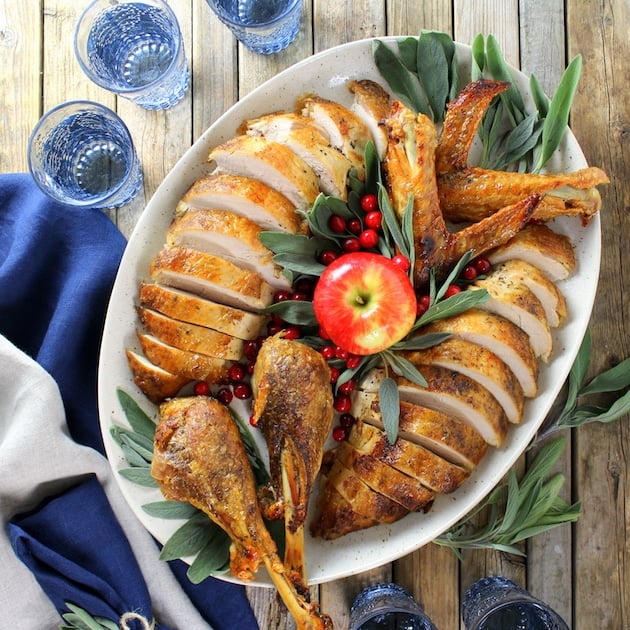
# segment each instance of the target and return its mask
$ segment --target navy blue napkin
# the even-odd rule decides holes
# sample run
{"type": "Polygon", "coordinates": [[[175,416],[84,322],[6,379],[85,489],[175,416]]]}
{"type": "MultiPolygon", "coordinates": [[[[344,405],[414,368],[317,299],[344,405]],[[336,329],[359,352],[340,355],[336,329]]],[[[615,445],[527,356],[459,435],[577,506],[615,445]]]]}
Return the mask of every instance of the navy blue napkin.
{"type": "MultiPolygon", "coordinates": [[[[55,380],[61,393],[70,434],[75,441],[103,452],[97,411],[96,382],[100,338],[109,295],[125,245],[125,239],[105,214],[98,210],[77,209],[54,202],[41,193],[28,174],[0,175],[0,334],[38,362],[55,380]]],[[[57,549],[59,539],[73,539],[87,514],[95,515],[80,546],[109,552],[98,559],[108,564],[119,563],[133,574],[135,561],[119,528],[113,529],[100,520],[102,493],[91,484],[81,489],[81,501],[77,503],[75,492],[66,491],[24,519],[13,519],[15,528],[22,527],[22,533],[15,538],[17,552],[25,563],[29,550],[57,549]]],[[[185,575],[186,565],[179,560],[170,564],[181,585],[204,618],[218,630],[252,630],[258,628],[243,587],[210,578],[198,585],[191,584],[185,575]]],[[[39,563],[29,565],[53,602],[59,599],[53,588],[57,581],[41,582],[48,574],[39,563]]],[[[86,567],[102,580],[104,567],[94,565],[95,557],[91,555],[86,567]]],[[[116,592],[131,595],[128,582],[110,584],[116,592]]],[[[108,577],[117,579],[122,574],[114,570],[108,577]]]]}

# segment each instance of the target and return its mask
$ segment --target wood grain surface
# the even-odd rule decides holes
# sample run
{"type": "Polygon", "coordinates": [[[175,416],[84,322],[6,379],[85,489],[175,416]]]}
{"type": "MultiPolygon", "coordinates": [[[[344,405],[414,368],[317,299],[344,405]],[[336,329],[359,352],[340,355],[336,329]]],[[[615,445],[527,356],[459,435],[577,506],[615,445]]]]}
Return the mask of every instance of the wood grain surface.
{"type": "MultiPolygon", "coordinates": [[[[217,20],[203,0],[169,0],[181,24],[192,73],[192,86],[182,102],[166,112],[148,112],[93,85],[81,72],[74,57],[71,34],[79,14],[86,2],[75,0],[0,0],[0,173],[26,171],[26,143],[32,127],[45,110],[67,99],[93,99],[116,109],[129,127],[144,167],[144,189],[132,203],[108,214],[125,235],[129,236],[146,203],[169,170],[202,132],[240,97],[293,63],[326,48],[361,38],[388,35],[417,35],[422,29],[445,30],[462,43],[470,43],[477,33],[494,34],[509,62],[537,76],[548,93],[554,90],[565,66],[577,53],[583,55],[583,72],[572,112],[571,125],[590,163],[604,168],[613,182],[602,189],[602,256],[599,287],[590,327],[593,337],[592,375],[630,355],[629,245],[630,239],[630,4],[627,0],[434,0],[379,0],[307,0],[299,36],[289,48],[273,56],[257,56],[244,49],[217,20]]],[[[590,425],[573,431],[558,470],[566,475],[565,498],[583,503],[583,513],[577,523],[530,539],[523,547],[524,557],[485,551],[466,552],[461,562],[447,549],[430,544],[405,557],[374,570],[311,589],[339,630],[347,627],[349,605],[363,586],[392,579],[408,588],[424,606],[439,630],[454,630],[460,627],[459,604],[462,591],[478,577],[496,572],[510,577],[553,605],[576,630],[630,630],[630,424],[627,418],[609,425],[590,425]]],[[[295,627],[271,590],[251,587],[247,589],[262,630],[288,630],[295,627]]],[[[528,463],[524,456],[517,466],[522,471],[528,463]]]]}

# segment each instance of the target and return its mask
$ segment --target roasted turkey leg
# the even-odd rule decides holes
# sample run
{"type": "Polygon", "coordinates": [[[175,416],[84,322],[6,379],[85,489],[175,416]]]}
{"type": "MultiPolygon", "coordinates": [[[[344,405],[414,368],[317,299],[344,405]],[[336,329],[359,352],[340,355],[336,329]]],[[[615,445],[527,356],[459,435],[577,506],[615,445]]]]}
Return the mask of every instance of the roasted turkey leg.
{"type": "Polygon", "coordinates": [[[188,502],[204,512],[230,536],[232,543],[230,550],[230,567],[234,576],[249,581],[263,562],[279,594],[300,630],[326,630],[333,627],[329,617],[317,613],[317,606],[308,602],[296,590],[277,554],[277,549],[264,524],[258,505],[255,482],[239,432],[228,409],[212,398],[198,396],[173,399],[161,405],[159,422],[155,433],[154,454],[151,471],[166,498],[188,502]]]}
{"type": "Polygon", "coordinates": [[[304,555],[304,525],[312,485],[320,469],[324,445],[331,428],[333,417],[333,407],[329,368],[321,354],[300,342],[282,338],[281,333],[266,340],[259,351],[252,379],[254,396],[253,417],[264,436],[269,449],[271,479],[269,493],[273,498],[266,513],[268,517],[285,518],[285,563],[296,586],[303,592],[306,586],[304,555]]]}

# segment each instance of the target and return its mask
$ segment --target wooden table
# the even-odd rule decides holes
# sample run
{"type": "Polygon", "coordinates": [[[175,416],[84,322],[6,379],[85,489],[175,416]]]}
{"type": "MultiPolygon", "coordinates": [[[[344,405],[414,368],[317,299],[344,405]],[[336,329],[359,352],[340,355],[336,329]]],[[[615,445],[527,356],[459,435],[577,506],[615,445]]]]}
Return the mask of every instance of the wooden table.
{"type": "MultiPolygon", "coordinates": [[[[581,52],[585,64],[570,123],[590,163],[605,168],[613,183],[603,189],[602,231],[603,249],[600,284],[591,324],[594,346],[591,373],[607,368],[630,354],[630,321],[628,243],[630,239],[630,65],[630,5],[627,0],[453,0],[316,0],[306,3],[301,32],[292,46],[274,57],[255,56],[238,45],[201,0],[170,0],[182,27],[193,75],[193,86],[183,101],[167,112],[147,112],[92,85],[80,71],[73,54],[71,33],[84,3],[77,0],[0,0],[0,139],[0,172],[26,171],[25,146],[31,129],[44,111],[66,99],[93,99],[116,109],[130,128],[143,163],[145,180],[143,193],[131,204],[110,214],[124,234],[129,235],[145,204],[168,171],[199,135],[236,100],[282,69],[318,51],[352,40],[375,36],[419,33],[422,28],[448,31],[457,40],[469,44],[477,33],[495,34],[509,62],[538,77],[547,91],[552,93],[567,62],[581,52]]],[[[349,603],[364,585],[391,578],[408,588],[424,606],[440,630],[459,628],[459,596],[479,576],[496,573],[511,577],[554,606],[576,629],[630,630],[630,425],[627,418],[611,425],[587,426],[574,431],[560,468],[567,475],[566,497],[583,502],[583,513],[575,526],[566,526],[530,540],[525,558],[483,551],[465,554],[462,563],[448,550],[431,544],[382,568],[317,587],[322,608],[332,616],[337,629],[347,625],[349,603]]],[[[277,604],[272,591],[253,587],[249,591],[262,630],[294,628],[277,604]]]]}

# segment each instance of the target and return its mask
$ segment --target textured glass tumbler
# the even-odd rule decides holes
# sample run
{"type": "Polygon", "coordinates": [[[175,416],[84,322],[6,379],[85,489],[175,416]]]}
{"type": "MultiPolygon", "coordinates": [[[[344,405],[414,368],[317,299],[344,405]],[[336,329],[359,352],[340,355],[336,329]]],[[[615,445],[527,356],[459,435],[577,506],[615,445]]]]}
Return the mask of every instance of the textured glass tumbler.
{"type": "Polygon", "coordinates": [[[532,596],[525,590],[506,578],[498,577],[481,578],[469,588],[464,595],[461,609],[465,630],[569,630],[568,626],[561,617],[544,603],[532,596]]]}
{"type": "Polygon", "coordinates": [[[87,101],[73,101],[56,106],[42,117],[32,132],[28,147],[28,163],[30,171],[40,189],[56,201],[75,206],[104,208],[120,206],[133,198],[141,187],[142,179],[140,166],[129,131],[121,119],[111,110],[99,104],[87,101]]]}
{"type": "Polygon", "coordinates": [[[351,607],[350,615],[349,630],[436,630],[434,625],[424,612],[422,608],[407,591],[398,585],[391,584],[377,584],[366,588],[358,595],[351,607]]]}
{"type": "Polygon", "coordinates": [[[287,47],[295,38],[299,31],[303,5],[303,0],[207,0],[208,4],[218,17],[221,22],[228,27],[236,38],[249,49],[260,54],[269,54],[277,52],[287,47]]]}
{"type": "Polygon", "coordinates": [[[177,17],[164,0],[94,0],[83,12],[76,26],[74,40],[76,57],[82,69],[93,82],[106,89],[118,94],[147,109],[167,109],[182,99],[189,85],[190,76],[177,17]]]}

